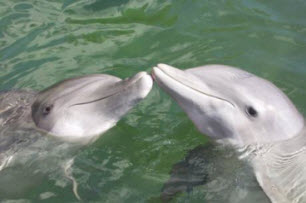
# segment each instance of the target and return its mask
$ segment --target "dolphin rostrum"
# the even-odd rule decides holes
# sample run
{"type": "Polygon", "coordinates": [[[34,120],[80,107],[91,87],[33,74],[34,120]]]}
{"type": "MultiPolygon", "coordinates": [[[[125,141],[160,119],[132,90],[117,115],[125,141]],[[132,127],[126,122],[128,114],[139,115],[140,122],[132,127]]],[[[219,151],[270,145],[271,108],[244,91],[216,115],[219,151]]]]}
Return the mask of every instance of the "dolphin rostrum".
{"type": "Polygon", "coordinates": [[[182,108],[200,131],[220,143],[226,144],[232,146],[239,153],[239,158],[247,161],[253,169],[254,173],[259,184],[272,202],[306,202],[306,133],[304,125],[304,118],[284,93],[270,82],[245,71],[233,67],[222,65],[209,65],[185,70],[181,70],[164,64],[160,64],[153,68],[152,74],[158,85],[170,95],[182,108]]]}

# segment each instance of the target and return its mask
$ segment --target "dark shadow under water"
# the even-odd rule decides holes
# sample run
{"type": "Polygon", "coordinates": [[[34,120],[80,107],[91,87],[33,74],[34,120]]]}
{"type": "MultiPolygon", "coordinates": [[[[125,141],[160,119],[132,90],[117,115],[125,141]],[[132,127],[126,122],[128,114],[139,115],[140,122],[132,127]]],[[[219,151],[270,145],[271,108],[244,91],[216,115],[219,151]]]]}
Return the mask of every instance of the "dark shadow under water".
{"type": "Polygon", "coordinates": [[[236,203],[241,202],[269,202],[269,200],[257,182],[252,169],[246,162],[238,159],[238,155],[234,150],[227,147],[209,143],[199,146],[188,152],[184,160],[174,164],[170,173],[170,179],[164,184],[160,197],[162,201],[167,202],[173,200],[180,201],[180,194],[186,201],[191,202],[202,199],[208,202],[231,202],[236,203]]]}

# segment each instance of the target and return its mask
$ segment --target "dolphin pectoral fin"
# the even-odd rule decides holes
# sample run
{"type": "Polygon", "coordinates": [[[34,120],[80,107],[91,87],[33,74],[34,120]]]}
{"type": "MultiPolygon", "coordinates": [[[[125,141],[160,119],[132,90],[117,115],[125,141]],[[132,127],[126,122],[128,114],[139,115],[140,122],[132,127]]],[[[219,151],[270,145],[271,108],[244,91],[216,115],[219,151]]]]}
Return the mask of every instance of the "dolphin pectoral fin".
{"type": "Polygon", "coordinates": [[[73,187],[72,189],[74,194],[76,198],[80,201],[82,200],[79,195],[78,192],[78,184],[75,178],[73,177],[72,172],[72,166],[74,162],[74,158],[70,159],[64,164],[64,171],[65,177],[71,180],[72,182],[73,187]]]}

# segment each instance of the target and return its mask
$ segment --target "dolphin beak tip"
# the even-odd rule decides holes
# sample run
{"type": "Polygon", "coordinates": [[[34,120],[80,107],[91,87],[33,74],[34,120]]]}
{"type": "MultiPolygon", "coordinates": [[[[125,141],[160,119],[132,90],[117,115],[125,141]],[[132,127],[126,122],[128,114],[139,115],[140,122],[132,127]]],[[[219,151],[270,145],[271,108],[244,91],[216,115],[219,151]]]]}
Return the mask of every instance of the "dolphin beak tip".
{"type": "Polygon", "coordinates": [[[153,79],[154,80],[156,81],[157,76],[157,72],[160,71],[164,71],[168,69],[170,68],[168,67],[172,67],[168,65],[163,63],[160,63],[158,64],[152,68],[151,75],[153,79]]]}
{"type": "Polygon", "coordinates": [[[134,82],[135,81],[143,79],[148,79],[149,77],[152,81],[152,78],[150,74],[144,71],[142,71],[138,73],[134,76],[133,77],[134,82]]]}
{"type": "Polygon", "coordinates": [[[158,65],[157,63],[157,68],[161,69],[162,70],[174,68],[171,66],[163,63],[159,63],[158,65]]]}
{"type": "Polygon", "coordinates": [[[137,78],[141,78],[147,75],[148,75],[148,73],[144,71],[142,71],[136,74],[137,76],[137,78]]]}

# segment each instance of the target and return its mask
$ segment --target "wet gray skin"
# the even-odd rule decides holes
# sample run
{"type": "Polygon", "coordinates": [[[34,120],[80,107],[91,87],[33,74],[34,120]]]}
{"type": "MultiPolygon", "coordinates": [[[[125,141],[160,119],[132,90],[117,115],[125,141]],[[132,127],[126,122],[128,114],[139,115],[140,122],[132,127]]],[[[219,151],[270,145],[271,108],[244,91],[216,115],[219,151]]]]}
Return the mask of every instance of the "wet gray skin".
{"type": "Polygon", "coordinates": [[[77,78],[69,79],[54,85],[38,93],[26,91],[6,91],[0,93],[0,186],[6,185],[0,188],[0,199],[18,197],[41,181],[43,176],[52,173],[64,173],[60,169],[67,168],[67,161],[74,157],[79,149],[95,141],[99,136],[112,127],[132,108],[149,93],[152,87],[152,78],[146,72],[141,72],[132,77],[122,80],[116,77],[108,75],[91,75],[77,78]]]}
{"type": "Polygon", "coordinates": [[[160,64],[153,68],[152,74],[157,84],[171,96],[182,108],[200,131],[220,144],[232,147],[237,153],[238,160],[242,160],[250,166],[260,186],[272,202],[306,202],[306,165],[305,161],[306,153],[306,145],[304,121],[303,117],[284,93],[271,83],[252,74],[236,68],[222,65],[211,65],[188,69],[184,71],[164,64],[160,64]]]}

